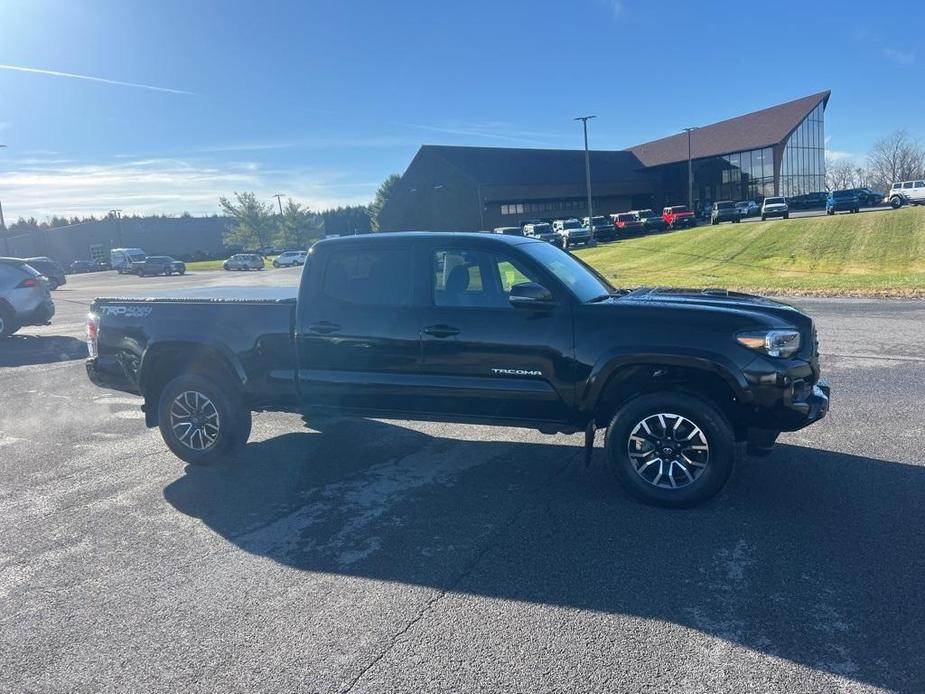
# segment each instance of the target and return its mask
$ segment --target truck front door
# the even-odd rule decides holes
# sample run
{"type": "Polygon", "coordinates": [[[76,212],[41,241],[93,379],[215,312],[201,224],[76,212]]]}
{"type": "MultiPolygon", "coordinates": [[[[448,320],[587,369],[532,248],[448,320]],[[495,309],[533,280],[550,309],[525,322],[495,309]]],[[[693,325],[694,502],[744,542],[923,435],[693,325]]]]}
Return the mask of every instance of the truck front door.
{"type": "Polygon", "coordinates": [[[563,297],[549,310],[535,311],[512,307],[508,298],[512,285],[529,282],[543,284],[545,278],[515,253],[495,246],[481,250],[479,244],[461,242],[421,244],[418,263],[427,273],[422,344],[422,388],[418,395],[419,407],[448,416],[466,419],[503,419],[556,422],[566,421],[574,392],[572,380],[573,330],[570,303],[563,297]]]}

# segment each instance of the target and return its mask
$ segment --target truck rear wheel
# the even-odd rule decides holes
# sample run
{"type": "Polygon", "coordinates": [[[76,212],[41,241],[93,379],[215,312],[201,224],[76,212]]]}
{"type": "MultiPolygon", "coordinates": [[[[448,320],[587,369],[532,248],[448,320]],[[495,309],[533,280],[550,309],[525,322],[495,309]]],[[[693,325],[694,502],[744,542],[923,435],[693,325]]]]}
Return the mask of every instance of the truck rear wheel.
{"type": "Polygon", "coordinates": [[[618,410],[607,429],[605,445],[608,460],[620,481],[629,492],[646,503],[667,507],[690,507],[706,501],[718,493],[728,481],[735,464],[736,448],[733,429],[726,417],[710,403],[685,393],[659,392],[632,399],[618,410]]]}
{"type": "Polygon", "coordinates": [[[241,400],[209,377],[192,374],[183,374],[170,381],[161,393],[158,408],[159,427],[163,438],[169,449],[180,459],[191,464],[212,464],[232,455],[244,446],[250,436],[252,421],[251,412],[241,400]]]}

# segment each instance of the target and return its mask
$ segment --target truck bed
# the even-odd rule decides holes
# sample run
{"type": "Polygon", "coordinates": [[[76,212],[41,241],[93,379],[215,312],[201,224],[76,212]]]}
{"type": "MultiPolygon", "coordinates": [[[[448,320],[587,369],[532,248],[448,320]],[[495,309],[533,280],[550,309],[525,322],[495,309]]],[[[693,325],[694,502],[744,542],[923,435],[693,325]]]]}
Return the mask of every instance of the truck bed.
{"type": "Polygon", "coordinates": [[[224,288],[210,288],[167,293],[149,297],[107,297],[95,299],[90,312],[98,317],[99,355],[90,378],[104,382],[110,387],[137,393],[142,392],[142,380],[157,359],[173,358],[170,353],[182,354],[181,359],[201,359],[204,365],[222,366],[239,379],[248,398],[258,403],[268,398],[291,396],[295,391],[296,358],[293,335],[296,301],[291,288],[264,288],[248,289],[236,287],[233,294],[224,288]]]}

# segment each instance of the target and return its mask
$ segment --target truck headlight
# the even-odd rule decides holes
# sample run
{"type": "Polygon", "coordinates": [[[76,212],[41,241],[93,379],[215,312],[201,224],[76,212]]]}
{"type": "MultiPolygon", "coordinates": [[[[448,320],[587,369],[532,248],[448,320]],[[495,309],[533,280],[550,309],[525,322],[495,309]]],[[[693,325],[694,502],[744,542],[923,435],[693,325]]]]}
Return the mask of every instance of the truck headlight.
{"type": "Polygon", "coordinates": [[[741,345],[760,351],[772,357],[780,357],[787,358],[792,356],[799,351],[801,344],[800,332],[794,330],[770,330],[766,331],[753,331],[740,333],[735,337],[741,345]]]}

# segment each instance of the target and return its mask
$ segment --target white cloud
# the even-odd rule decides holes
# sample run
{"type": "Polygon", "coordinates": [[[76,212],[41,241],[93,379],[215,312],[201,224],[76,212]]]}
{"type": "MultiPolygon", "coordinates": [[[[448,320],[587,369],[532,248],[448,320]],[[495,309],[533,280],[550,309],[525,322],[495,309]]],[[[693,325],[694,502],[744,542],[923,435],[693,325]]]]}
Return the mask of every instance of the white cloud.
{"type": "Polygon", "coordinates": [[[351,181],[343,171],[263,170],[254,161],[223,164],[197,160],[159,159],[138,160],[104,164],[71,163],[63,165],[45,162],[32,164],[20,163],[16,170],[0,172],[0,188],[3,192],[3,206],[8,220],[32,216],[42,219],[54,215],[99,215],[118,207],[128,214],[177,214],[185,211],[194,214],[210,214],[218,211],[218,197],[238,191],[252,191],[269,201],[274,193],[282,191],[297,201],[318,209],[350,204],[366,204],[374,195],[377,184],[351,181]]]}
{"type": "Polygon", "coordinates": [[[857,158],[852,152],[841,150],[836,150],[826,149],[825,156],[827,161],[831,161],[831,162],[848,159],[853,159],[857,158]]]}
{"type": "Polygon", "coordinates": [[[117,86],[135,88],[181,95],[193,95],[193,92],[177,89],[138,83],[120,81],[99,77],[51,70],[10,65],[4,64],[0,64],[0,70],[4,70],[49,76],[81,80],[117,86]]]}
{"type": "Polygon", "coordinates": [[[915,52],[909,52],[891,48],[884,48],[882,52],[887,59],[901,65],[911,65],[915,63],[916,57],[915,52]]]}

